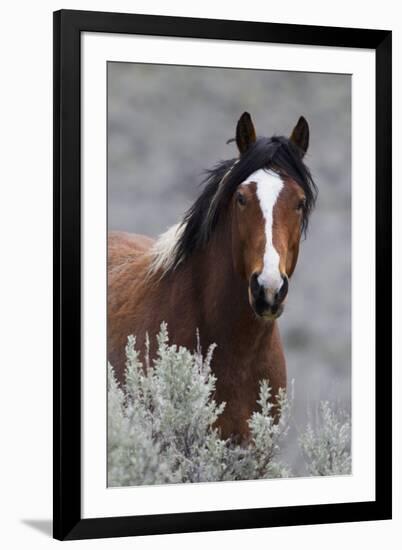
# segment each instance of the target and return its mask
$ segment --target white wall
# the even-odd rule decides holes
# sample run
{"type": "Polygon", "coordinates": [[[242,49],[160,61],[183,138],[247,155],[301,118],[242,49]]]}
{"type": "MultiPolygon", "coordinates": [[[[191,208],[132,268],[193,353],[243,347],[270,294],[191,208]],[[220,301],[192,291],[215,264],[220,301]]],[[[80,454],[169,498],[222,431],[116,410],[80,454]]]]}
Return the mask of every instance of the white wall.
{"type": "MultiPolygon", "coordinates": [[[[402,97],[401,80],[401,41],[402,21],[398,15],[398,3],[392,0],[379,2],[339,0],[335,3],[325,3],[312,0],[277,2],[250,0],[243,2],[205,0],[194,4],[183,0],[102,1],[30,2],[25,1],[5,3],[2,8],[0,109],[1,171],[0,217],[1,235],[0,307],[2,364],[0,390],[1,445],[0,544],[5,548],[46,548],[57,543],[49,538],[51,510],[51,458],[52,454],[51,357],[52,195],[52,11],[61,8],[88,9],[189,16],[255,20],[278,22],[376,28],[391,28],[394,32],[394,180],[395,184],[394,196],[395,214],[402,203],[401,182],[401,162],[397,155],[402,145],[397,126],[402,123],[400,102],[395,99],[402,97]]],[[[395,471],[394,485],[397,490],[393,522],[386,522],[266,529],[262,530],[150,537],[135,540],[136,548],[197,548],[225,546],[240,548],[247,546],[318,549],[324,546],[329,550],[357,545],[370,549],[384,545],[396,547],[390,540],[402,536],[401,469],[395,471]]],[[[395,354],[394,391],[395,425],[395,465],[401,464],[401,428],[402,408],[398,399],[401,388],[401,345],[395,354]]],[[[133,539],[77,542],[78,547],[108,548],[132,546],[133,539]]],[[[401,243],[396,234],[401,235],[401,215],[394,226],[395,281],[401,278],[401,243]]],[[[395,314],[395,337],[401,329],[401,316],[398,310],[395,314]]],[[[394,304],[401,304],[400,288],[394,289],[394,304]]]]}

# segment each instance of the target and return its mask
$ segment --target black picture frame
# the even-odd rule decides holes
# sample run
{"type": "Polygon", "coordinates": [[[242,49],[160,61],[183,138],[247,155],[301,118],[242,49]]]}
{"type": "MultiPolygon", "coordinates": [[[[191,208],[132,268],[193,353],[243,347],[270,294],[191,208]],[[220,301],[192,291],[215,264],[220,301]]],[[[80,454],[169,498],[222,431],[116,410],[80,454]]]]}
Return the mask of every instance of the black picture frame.
{"type": "Polygon", "coordinates": [[[391,182],[391,77],[392,36],[390,31],[203,19],[112,13],[62,10],[54,13],[54,511],[53,536],[62,540],[282,526],[389,519],[392,513],[391,372],[392,275],[391,182]],[[363,502],[155,515],[82,519],[81,510],[81,188],[80,178],[81,166],[81,54],[80,39],[83,32],[117,33],[227,40],[374,49],[376,57],[376,286],[382,292],[376,292],[376,431],[375,458],[376,466],[375,501],[363,502]]]}

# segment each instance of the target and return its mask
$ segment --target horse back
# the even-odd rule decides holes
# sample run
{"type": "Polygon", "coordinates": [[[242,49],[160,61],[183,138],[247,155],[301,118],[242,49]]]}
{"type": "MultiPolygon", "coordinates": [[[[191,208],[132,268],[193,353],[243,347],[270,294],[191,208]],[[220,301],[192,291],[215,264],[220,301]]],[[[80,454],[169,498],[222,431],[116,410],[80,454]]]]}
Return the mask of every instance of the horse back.
{"type": "Polygon", "coordinates": [[[148,251],[154,242],[154,240],[144,235],[134,234],[123,232],[110,232],[108,239],[108,271],[110,272],[122,265],[141,256],[148,251]]]}

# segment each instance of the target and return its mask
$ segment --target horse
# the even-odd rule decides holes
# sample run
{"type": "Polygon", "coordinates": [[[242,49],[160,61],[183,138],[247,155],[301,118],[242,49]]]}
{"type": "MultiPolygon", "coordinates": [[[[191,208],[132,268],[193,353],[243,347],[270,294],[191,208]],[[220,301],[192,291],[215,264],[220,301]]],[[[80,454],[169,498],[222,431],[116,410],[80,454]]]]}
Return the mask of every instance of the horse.
{"type": "Polygon", "coordinates": [[[235,139],[239,153],[237,158],[220,162],[207,173],[201,193],[179,223],[154,240],[145,236],[125,233],[111,233],[108,242],[108,359],[114,367],[118,381],[123,385],[125,376],[125,346],[128,335],[134,334],[141,356],[145,354],[147,334],[149,352],[153,358],[156,351],[155,341],[162,322],[166,322],[171,342],[192,350],[197,346],[197,331],[202,350],[216,343],[211,368],[216,378],[215,401],[227,403],[217,423],[222,438],[232,437],[246,442],[250,436],[248,420],[257,407],[260,380],[268,379],[274,397],[287,383],[286,365],[277,320],[284,310],[289,288],[289,281],[295,269],[302,235],[306,233],[310,214],[315,204],[317,188],[303,158],[308,148],[310,131],[306,119],[301,115],[290,136],[257,137],[251,116],[245,111],[237,122],[235,139]]]}

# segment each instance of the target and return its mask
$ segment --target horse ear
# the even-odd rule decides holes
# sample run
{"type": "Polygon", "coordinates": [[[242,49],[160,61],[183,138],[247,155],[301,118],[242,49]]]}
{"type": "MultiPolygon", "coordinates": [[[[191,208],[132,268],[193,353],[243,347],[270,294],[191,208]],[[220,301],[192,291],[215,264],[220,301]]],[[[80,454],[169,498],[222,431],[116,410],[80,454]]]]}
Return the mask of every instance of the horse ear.
{"type": "Polygon", "coordinates": [[[297,146],[298,150],[299,148],[301,158],[303,158],[308,149],[309,143],[309,126],[305,118],[301,116],[298,121],[290,137],[290,141],[297,146]]]}
{"type": "Polygon", "coordinates": [[[245,153],[256,140],[256,135],[253,123],[250,115],[248,112],[244,112],[238,121],[236,131],[236,140],[237,146],[241,155],[245,153]]]}

